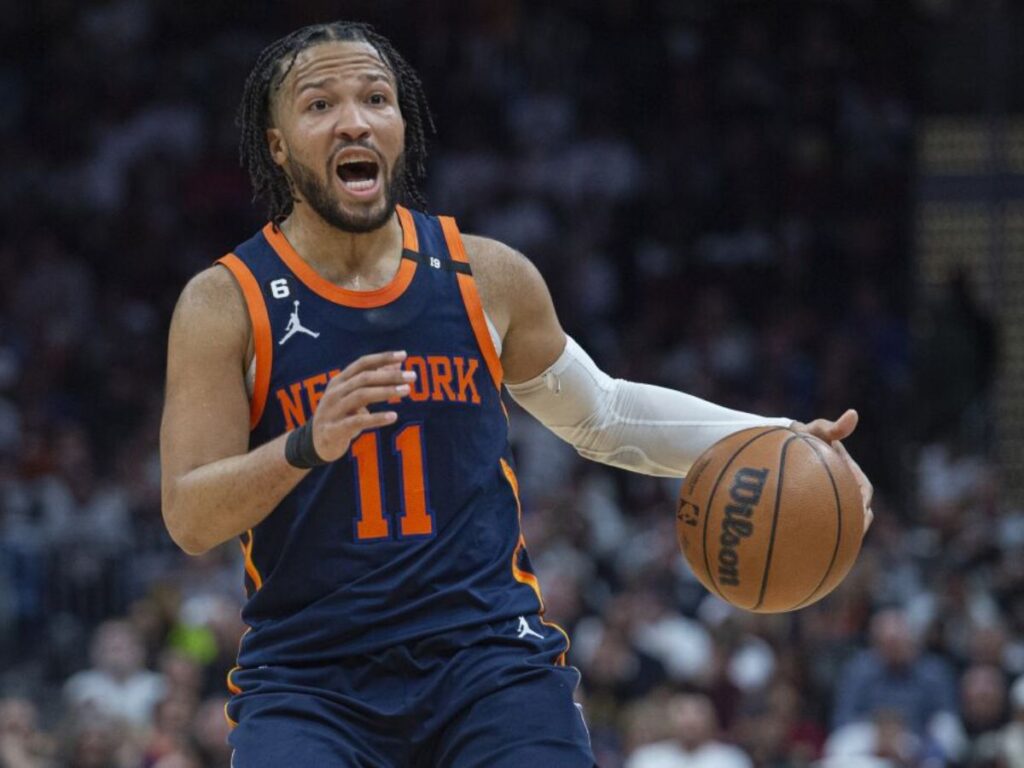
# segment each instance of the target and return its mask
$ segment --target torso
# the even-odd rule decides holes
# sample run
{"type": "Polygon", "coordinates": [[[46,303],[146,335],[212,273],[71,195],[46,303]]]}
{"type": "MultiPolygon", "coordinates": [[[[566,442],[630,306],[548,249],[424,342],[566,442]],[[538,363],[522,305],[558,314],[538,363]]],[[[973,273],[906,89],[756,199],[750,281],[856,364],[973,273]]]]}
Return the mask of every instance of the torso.
{"type": "MultiPolygon", "coordinates": [[[[242,535],[249,599],[242,616],[252,628],[243,641],[240,665],[310,662],[366,652],[452,628],[495,621],[540,611],[540,598],[520,534],[516,480],[507,441],[507,422],[500,396],[501,366],[454,223],[402,210],[406,255],[391,281],[373,292],[351,292],[325,281],[295,254],[281,233],[268,228],[238,248],[227,264],[243,287],[251,317],[255,370],[251,407],[253,448],[302,423],[310,416],[330,376],[363,354],[389,349],[408,350],[406,366],[420,374],[409,397],[387,406],[400,414],[396,425],[359,436],[343,459],[312,471],[257,528],[242,535]]],[[[491,317],[499,338],[508,322],[500,310],[491,317]]]]}

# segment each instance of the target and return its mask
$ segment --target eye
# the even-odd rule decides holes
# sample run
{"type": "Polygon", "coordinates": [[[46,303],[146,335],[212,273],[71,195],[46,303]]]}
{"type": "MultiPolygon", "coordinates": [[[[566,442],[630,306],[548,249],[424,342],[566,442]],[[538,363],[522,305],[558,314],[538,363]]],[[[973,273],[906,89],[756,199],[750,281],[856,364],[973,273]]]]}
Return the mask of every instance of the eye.
{"type": "Polygon", "coordinates": [[[379,92],[372,94],[369,98],[370,104],[375,106],[387,104],[388,100],[385,94],[379,92]]]}
{"type": "Polygon", "coordinates": [[[310,103],[310,105],[306,108],[310,111],[318,112],[321,111],[325,111],[329,105],[326,99],[317,99],[310,103]]]}

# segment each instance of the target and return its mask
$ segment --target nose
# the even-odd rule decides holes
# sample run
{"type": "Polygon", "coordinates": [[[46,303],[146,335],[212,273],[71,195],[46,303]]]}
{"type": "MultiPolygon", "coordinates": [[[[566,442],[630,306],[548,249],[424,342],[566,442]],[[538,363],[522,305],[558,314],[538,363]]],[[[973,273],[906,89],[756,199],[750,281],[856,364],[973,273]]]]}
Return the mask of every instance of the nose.
{"type": "Polygon", "coordinates": [[[335,128],[336,135],[346,141],[356,141],[368,138],[370,133],[370,127],[361,105],[357,103],[349,102],[339,112],[339,116],[335,128]]]}

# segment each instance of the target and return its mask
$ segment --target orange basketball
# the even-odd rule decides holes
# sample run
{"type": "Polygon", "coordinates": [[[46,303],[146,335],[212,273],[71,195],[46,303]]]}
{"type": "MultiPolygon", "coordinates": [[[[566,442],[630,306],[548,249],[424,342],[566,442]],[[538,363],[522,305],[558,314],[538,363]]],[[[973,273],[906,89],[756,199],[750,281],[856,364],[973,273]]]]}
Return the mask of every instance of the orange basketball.
{"type": "Polygon", "coordinates": [[[677,514],[677,534],[680,546],[694,573],[707,589],[736,607],[755,612],[774,613],[798,609],[816,602],[834,590],[850,570],[860,549],[863,532],[863,502],[852,471],[832,448],[818,438],[779,427],[760,427],[737,432],[716,443],[697,459],[683,484],[677,514]]]}

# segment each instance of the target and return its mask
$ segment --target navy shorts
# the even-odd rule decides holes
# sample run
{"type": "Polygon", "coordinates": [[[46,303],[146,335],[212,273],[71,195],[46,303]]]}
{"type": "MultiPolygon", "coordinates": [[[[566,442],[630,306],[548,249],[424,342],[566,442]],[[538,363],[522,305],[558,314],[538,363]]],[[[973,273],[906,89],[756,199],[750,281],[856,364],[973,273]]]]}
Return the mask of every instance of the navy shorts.
{"type": "Polygon", "coordinates": [[[235,671],[231,679],[243,692],[232,697],[227,713],[237,723],[228,740],[234,749],[232,768],[595,768],[587,727],[572,695],[579,682],[578,670],[554,663],[566,644],[561,633],[532,616],[525,624],[516,619],[448,633],[376,653],[349,658],[328,666],[255,668],[235,671]]]}

